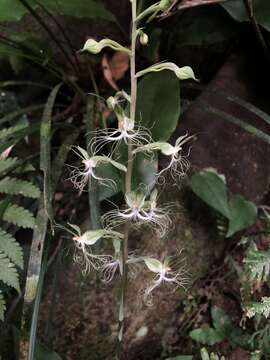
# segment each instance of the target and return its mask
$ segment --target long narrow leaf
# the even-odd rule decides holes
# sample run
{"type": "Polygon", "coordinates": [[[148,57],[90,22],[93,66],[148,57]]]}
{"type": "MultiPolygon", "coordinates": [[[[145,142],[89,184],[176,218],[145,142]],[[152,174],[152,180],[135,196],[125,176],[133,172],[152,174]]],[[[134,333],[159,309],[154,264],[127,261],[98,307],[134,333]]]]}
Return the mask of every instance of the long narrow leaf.
{"type": "Polygon", "coordinates": [[[53,212],[51,203],[52,203],[51,178],[51,129],[53,108],[57,94],[62,84],[60,83],[53,89],[49,97],[46,105],[44,111],[41,122],[40,135],[40,140],[41,144],[40,149],[40,168],[44,174],[44,190],[43,188],[44,200],[45,212],[52,223],[53,212]]]}
{"type": "MultiPolygon", "coordinates": [[[[34,315],[32,308],[33,301],[35,300],[37,292],[37,287],[43,285],[39,282],[41,269],[41,263],[43,251],[43,243],[44,244],[47,231],[48,217],[45,212],[44,200],[43,196],[40,200],[37,216],[37,227],[34,232],[33,237],[28,268],[24,301],[23,312],[25,327],[29,322],[25,320],[31,319],[33,313],[31,334],[31,344],[28,356],[33,356],[33,345],[35,341],[36,315],[39,308],[39,301],[35,302],[34,315]],[[40,242],[42,246],[39,246],[40,242]]],[[[51,193],[54,194],[59,179],[70,148],[74,143],[80,132],[80,129],[76,129],[72,134],[67,137],[65,143],[63,143],[59,150],[57,155],[54,160],[52,167],[53,179],[51,179],[51,193]]],[[[41,159],[41,165],[43,166],[46,159],[41,159]]],[[[21,342],[22,346],[24,346],[26,342],[21,342]]],[[[23,329],[27,332],[27,328],[23,329]]],[[[31,357],[27,358],[31,360],[31,357]]]]}
{"type": "Polygon", "coordinates": [[[269,144],[270,144],[270,136],[264,132],[238,118],[225,112],[208,105],[208,104],[201,102],[201,104],[204,110],[234,124],[242,128],[251,134],[259,138],[265,142],[269,144]]]}

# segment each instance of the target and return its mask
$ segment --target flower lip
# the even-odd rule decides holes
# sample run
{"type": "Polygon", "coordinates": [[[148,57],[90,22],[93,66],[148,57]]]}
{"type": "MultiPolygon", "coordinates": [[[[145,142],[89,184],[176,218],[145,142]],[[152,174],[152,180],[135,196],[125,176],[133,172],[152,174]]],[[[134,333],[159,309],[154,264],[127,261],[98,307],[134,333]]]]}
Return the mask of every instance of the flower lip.
{"type": "Polygon", "coordinates": [[[90,168],[94,168],[96,165],[94,161],[92,160],[94,159],[89,158],[91,159],[86,159],[82,160],[82,162],[88,170],[89,167],[90,168]]]}

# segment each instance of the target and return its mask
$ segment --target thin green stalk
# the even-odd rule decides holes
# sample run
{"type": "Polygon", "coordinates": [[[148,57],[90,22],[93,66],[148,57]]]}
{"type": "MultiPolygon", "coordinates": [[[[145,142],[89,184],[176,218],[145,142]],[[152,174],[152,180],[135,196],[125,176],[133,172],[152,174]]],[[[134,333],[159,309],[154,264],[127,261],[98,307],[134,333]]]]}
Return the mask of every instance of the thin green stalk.
{"type": "Polygon", "coordinates": [[[201,107],[206,111],[234,124],[234,125],[238,126],[242,128],[251,134],[259,138],[269,144],[270,144],[270,136],[253,126],[239,119],[232,115],[226,113],[222,111],[208,105],[202,102],[201,103],[201,107]]]}
{"type": "MultiPolygon", "coordinates": [[[[124,239],[122,245],[122,270],[120,302],[119,317],[119,325],[118,340],[117,355],[119,359],[120,354],[121,346],[123,338],[124,326],[126,299],[127,282],[128,274],[127,262],[128,252],[128,246],[129,230],[130,224],[127,222],[124,229],[124,239]]],[[[136,71],[136,49],[137,27],[136,21],[137,13],[137,8],[136,4],[137,0],[134,0],[131,2],[132,6],[132,21],[131,44],[130,69],[131,93],[130,119],[135,121],[136,110],[137,88],[137,78],[135,77],[136,71]]],[[[127,171],[125,181],[125,191],[126,193],[130,192],[132,188],[131,183],[132,178],[133,162],[132,149],[132,145],[129,141],[128,146],[128,158],[127,171]]]]}

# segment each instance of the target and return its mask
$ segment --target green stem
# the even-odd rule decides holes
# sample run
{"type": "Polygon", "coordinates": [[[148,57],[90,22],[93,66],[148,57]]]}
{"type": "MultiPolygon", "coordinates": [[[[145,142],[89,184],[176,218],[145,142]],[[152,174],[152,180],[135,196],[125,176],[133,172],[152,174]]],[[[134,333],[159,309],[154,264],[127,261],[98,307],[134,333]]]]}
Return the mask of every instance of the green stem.
{"type": "MultiPolygon", "coordinates": [[[[124,230],[124,240],[122,246],[122,276],[121,291],[120,300],[119,321],[118,344],[117,355],[119,359],[123,336],[125,315],[126,297],[127,282],[128,272],[127,263],[128,251],[129,223],[126,223],[124,230]]],[[[137,23],[136,25],[137,8],[136,4],[137,0],[131,0],[132,8],[132,22],[131,45],[130,67],[131,95],[130,118],[133,121],[135,121],[136,110],[137,88],[137,78],[135,77],[136,71],[136,53],[137,23]]],[[[129,141],[128,146],[128,156],[127,171],[125,181],[125,192],[127,193],[131,191],[132,187],[131,183],[133,166],[132,153],[132,145],[129,141]]]]}

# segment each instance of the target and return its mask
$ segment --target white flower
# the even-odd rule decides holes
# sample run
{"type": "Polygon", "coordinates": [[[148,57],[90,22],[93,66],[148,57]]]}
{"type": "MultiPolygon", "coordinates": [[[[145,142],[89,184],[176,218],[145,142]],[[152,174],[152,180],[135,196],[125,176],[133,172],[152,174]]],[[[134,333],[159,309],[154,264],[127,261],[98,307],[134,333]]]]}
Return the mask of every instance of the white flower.
{"type": "Polygon", "coordinates": [[[127,205],[126,209],[122,210],[118,208],[112,210],[106,213],[103,217],[103,221],[106,225],[114,227],[118,226],[124,223],[128,220],[136,221],[145,220],[145,218],[142,214],[142,209],[144,205],[146,196],[141,192],[137,192],[133,191],[125,195],[126,206],[127,205]]]}
{"type": "Polygon", "coordinates": [[[153,294],[152,293],[156,288],[163,284],[169,285],[171,287],[175,290],[180,287],[185,288],[185,285],[187,285],[187,280],[186,273],[183,266],[183,259],[179,259],[179,254],[173,257],[166,257],[164,261],[162,262],[154,258],[150,257],[145,257],[144,260],[145,264],[149,270],[155,274],[155,276],[147,287],[144,294],[144,299],[146,303],[150,305],[152,301],[153,294]]]}
{"type": "Polygon", "coordinates": [[[175,181],[179,178],[185,176],[187,171],[189,168],[189,163],[188,159],[189,151],[187,155],[183,155],[183,145],[190,140],[194,138],[194,136],[188,136],[188,133],[183,136],[179,137],[176,141],[174,146],[166,142],[156,142],[152,143],[139,147],[133,151],[133,155],[134,154],[141,152],[152,155],[156,151],[160,151],[164,155],[170,157],[170,162],[166,167],[156,174],[156,178],[160,178],[165,172],[170,171],[172,177],[175,181]]]}
{"type": "Polygon", "coordinates": [[[84,266],[83,274],[87,274],[92,268],[97,271],[102,269],[105,264],[111,261],[112,257],[111,255],[95,254],[92,251],[92,246],[97,243],[100,239],[110,239],[116,242],[120,242],[123,238],[122,234],[112,230],[108,229],[89,230],[81,234],[80,228],[76,225],[72,224],[68,224],[70,228],[66,228],[59,226],[70,233],[73,237],[74,243],[75,241],[76,250],[74,254],[74,261],[84,266]]]}
{"type": "Polygon", "coordinates": [[[78,146],[73,150],[81,159],[82,166],[78,168],[74,167],[74,168],[69,179],[74,185],[78,190],[82,191],[83,189],[92,178],[98,180],[102,184],[106,186],[116,187],[116,183],[111,179],[107,178],[103,178],[97,175],[97,166],[104,164],[110,164],[115,167],[121,171],[126,172],[127,170],[125,166],[113,160],[107,156],[90,156],[87,151],[78,146]]]}
{"type": "Polygon", "coordinates": [[[152,141],[152,139],[149,130],[142,126],[138,125],[133,121],[122,113],[117,115],[118,115],[118,128],[108,128],[104,130],[103,129],[93,132],[93,139],[89,145],[90,149],[92,153],[97,153],[101,151],[106,144],[112,144],[114,147],[111,152],[112,153],[117,145],[123,142],[127,145],[129,143],[135,146],[139,146],[152,141]]]}
{"type": "Polygon", "coordinates": [[[114,227],[121,225],[127,221],[131,221],[136,224],[144,223],[155,227],[160,236],[164,236],[171,222],[170,216],[172,205],[168,204],[159,206],[157,204],[157,193],[156,188],[150,195],[150,199],[146,201],[147,195],[140,191],[134,191],[129,193],[125,195],[126,205],[126,209],[122,210],[118,209],[114,209],[108,212],[103,216],[103,220],[106,225],[114,227]]]}

